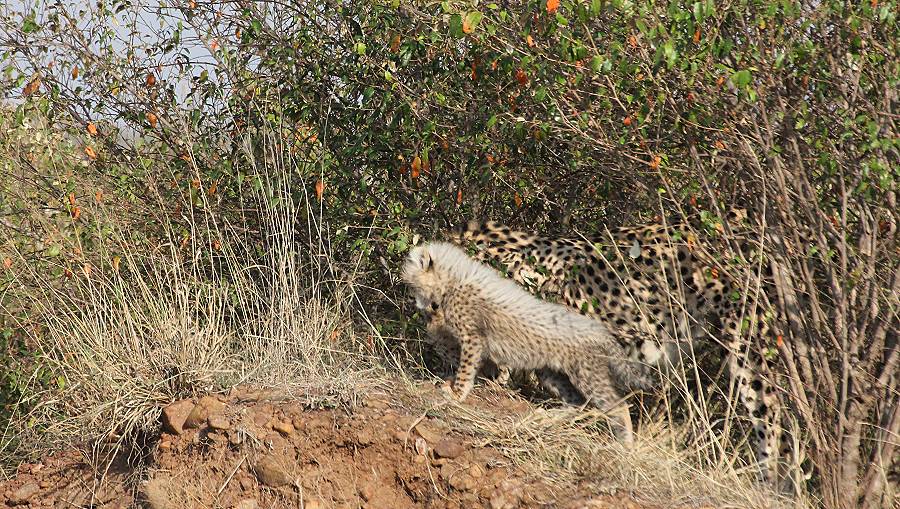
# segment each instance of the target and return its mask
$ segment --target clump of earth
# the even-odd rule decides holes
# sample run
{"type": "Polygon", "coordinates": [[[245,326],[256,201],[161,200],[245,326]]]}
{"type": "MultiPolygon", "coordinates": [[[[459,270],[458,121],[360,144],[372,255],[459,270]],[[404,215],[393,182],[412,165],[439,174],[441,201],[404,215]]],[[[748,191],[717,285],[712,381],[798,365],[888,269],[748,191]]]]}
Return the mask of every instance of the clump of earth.
{"type": "MultiPolygon", "coordinates": [[[[243,388],[226,395],[211,395],[174,402],[163,409],[160,435],[151,438],[140,467],[123,457],[99,464],[74,447],[20,467],[15,478],[0,482],[0,507],[105,508],[145,507],[151,509],[212,508],[370,508],[375,509],[436,508],[477,508],[506,509],[539,507],[584,508],[644,508],[625,495],[593,495],[588,487],[554,485],[516,465],[497,450],[458,433],[449,424],[426,414],[415,415],[387,394],[372,395],[356,405],[313,409],[301,402],[276,397],[274,393],[243,388]]],[[[502,402],[512,411],[527,411],[520,400],[506,399],[502,402]]]]}

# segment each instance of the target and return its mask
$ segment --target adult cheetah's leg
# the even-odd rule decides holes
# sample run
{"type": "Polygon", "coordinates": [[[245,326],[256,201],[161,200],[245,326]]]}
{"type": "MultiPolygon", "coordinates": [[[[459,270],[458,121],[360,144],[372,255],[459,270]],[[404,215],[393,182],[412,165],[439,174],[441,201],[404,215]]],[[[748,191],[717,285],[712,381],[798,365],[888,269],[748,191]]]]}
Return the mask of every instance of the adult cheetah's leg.
{"type": "MultiPolygon", "coordinates": [[[[750,420],[753,427],[753,438],[755,445],[755,455],[763,480],[770,483],[777,482],[780,433],[779,427],[780,419],[780,403],[775,392],[769,383],[758,370],[765,361],[759,356],[748,357],[754,350],[750,336],[741,333],[741,322],[735,317],[728,317],[724,322],[726,332],[732,339],[728,349],[728,363],[731,382],[736,385],[739,398],[749,414],[750,420]],[[751,362],[761,365],[756,369],[750,368],[751,362]]],[[[765,335],[765,328],[759,317],[756,326],[761,334],[765,335]]]]}

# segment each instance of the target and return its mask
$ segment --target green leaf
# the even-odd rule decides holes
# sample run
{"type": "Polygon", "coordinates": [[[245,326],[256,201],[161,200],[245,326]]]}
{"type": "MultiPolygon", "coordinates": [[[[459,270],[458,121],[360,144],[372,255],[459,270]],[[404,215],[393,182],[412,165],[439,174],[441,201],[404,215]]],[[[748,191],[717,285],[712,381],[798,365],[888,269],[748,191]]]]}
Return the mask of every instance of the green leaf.
{"type": "Polygon", "coordinates": [[[486,129],[491,129],[497,123],[498,119],[497,115],[495,114],[490,117],[486,125],[486,129]]]}
{"type": "Polygon", "coordinates": [[[361,42],[357,42],[354,47],[355,52],[359,55],[361,56],[365,55],[367,47],[365,43],[361,42]]]}
{"type": "Polygon", "coordinates": [[[469,28],[469,33],[473,32],[483,18],[483,14],[477,11],[472,11],[467,14],[463,26],[469,28]]]}
{"type": "Polygon", "coordinates": [[[450,16],[449,24],[449,28],[450,34],[454,37],[459,38],[464,37],[462,16],[459,14],[454,14],[450,16]]]}
{"type": "Polygon", "coordinates": [[[749,70],[742,70],[735,73],[731,76],[731,80],[737,87],[742,88],[747,86],[751,82],[752,78],[751,74],[749,70]]]}

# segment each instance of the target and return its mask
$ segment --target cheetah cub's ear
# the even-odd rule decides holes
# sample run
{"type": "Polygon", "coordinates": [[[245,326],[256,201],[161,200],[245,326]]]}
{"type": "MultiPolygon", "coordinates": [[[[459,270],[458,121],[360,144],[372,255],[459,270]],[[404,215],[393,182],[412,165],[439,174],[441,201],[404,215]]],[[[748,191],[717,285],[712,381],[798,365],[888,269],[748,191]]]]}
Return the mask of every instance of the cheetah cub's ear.
{"type": "Polygon", "coordinates": [[[433,259],[430,251],[423,248],[419,250],[418,255],[421,270],[426,272],[432,270],[433,266],[433,259]]]}

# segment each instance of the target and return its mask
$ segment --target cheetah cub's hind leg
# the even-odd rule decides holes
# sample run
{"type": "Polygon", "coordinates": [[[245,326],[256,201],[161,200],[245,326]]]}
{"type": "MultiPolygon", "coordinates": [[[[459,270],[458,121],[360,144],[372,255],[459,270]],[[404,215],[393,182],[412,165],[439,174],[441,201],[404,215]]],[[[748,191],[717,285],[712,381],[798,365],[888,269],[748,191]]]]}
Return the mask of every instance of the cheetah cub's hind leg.
{"type": "Polygon", "coordinates": [[[634,442],[633,427],[627,405],[622,404],[622,400],[614,387],[610,382],[612,378],[609,366],[609,360],[588,355],[583,358],[575,360],[569,372],[571,382],[587,399],[590,404],[607,413],[615,434],[626,446],[631,446],[634,442]]]}

